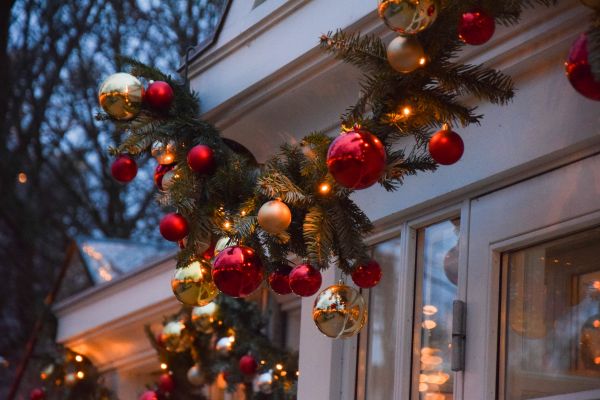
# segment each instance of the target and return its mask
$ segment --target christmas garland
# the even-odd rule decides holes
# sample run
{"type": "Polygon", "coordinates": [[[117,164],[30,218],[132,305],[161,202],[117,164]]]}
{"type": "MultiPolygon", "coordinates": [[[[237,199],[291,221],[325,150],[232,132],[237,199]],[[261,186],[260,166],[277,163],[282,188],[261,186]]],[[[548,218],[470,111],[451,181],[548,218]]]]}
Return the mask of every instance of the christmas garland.
{"type": "Polygon", "coordinates": [[[219,296],[214,302],[202,307],[185,307],[177,314],[165,319],[162,330],[156,335],[147,327],[148,337],[158,353],[161,364],[165,372],[159,377],[156,386],[143,393],[140,399],[149,400],[172,398],[180,400],[204,398],[202,387],[216,383],[219,388],[235,392],[241,384],[247,400],[295,400],[298,375],[298,363],[297,354],[291,353],[273,345],[270,339],[264,334],[266,322],[255,303],[236,299],[226,296],[219,296]]]}
{"type": "MultiPolygon", "coordinates": [[[[154,179],[160,191],[158,202],[177,211],[165,216],[159,226],[164,238],[180,243],[178,270],[172,284],[175,294],[186,305],[204,305],[220,292],[242,298],[259,287],[266,274],[272,289],[279,294],[293,292],[301,296],[313,296],[321,287],[321,270],[335,264],[360,287],[373,287],[381,277],[381,269],[370,257],[363,240],[372,228],[370,220],[351,198],[352,191],[364,189],[378,182],[388,191],[397,190],[405,177],[459,161],[464,149],[461,137],[449,127],[478,124],[483,116],[462,100],[468,96],[503,106],[515,95],[510,77],[482,65],[467,65],[456,62],[456,56],[465,45],[482,45],[492,37],[496,24],[516,25],[524,8],[537,4],[552,5],[552,0],[473,1],[389,0],[380,2],[379,14],[387,25],[400,34],[386,46],[379,37],[339,31],[321,36],[321,46],[343,61],[358,66],[363,72],[361,98],[342,117],[343,134],[334,139],[318,131],[307,135],[299,144],[282,146],[280,152],[259,166],[243,147],[221,137],[217,128],[200,118],[198,97],[184,84],[156,69],[131,59],[123,60],[131,66],[131,75],[120,73],[109,77],[101,86],[99,100],[106,113],[98,118],[113,121],[128,134],[125,140],[110,152],[118,157],[112,167],[113,176],[124,183],[132,180],[137,170],[134,158],[150,152],[159,162],[154,179]],[[400,148],[400,139],[413,138],[411,147],[400,148]],[[291,255],[303,261],[292,269],[291,255]],[[146,89],[139,79],[151,82],[146,89]]],[[[358,292],[345,285],[335,285],[321,292],[315,303],[314,318],[320,330],[330,337],[346,337],[357,333],[364,322],[363,301],[358,292]],[[352,304],[362,311],[351,315],[347,310],[352,304]]],[[[598,71],[598,17],[591,30],[577,40],[567,63],[567,74],[575,89],[589,97],[600,101],[600,80],[592,75],[598,71]]],[[[598,9],[597,1],[585,0],[598,9]]]]}
{"type": "Polygon", "coordinates": [[[117,399],[114,395],[104,384],[102,376],[87,357],[67,349],[60,348],[60,353],[48,360],[48,364],[41,370],[40,375],[41,386],[31,390],[29,397],[32,400],[43,400],[47,399],[62,400],[106,400],[117,399]]]}

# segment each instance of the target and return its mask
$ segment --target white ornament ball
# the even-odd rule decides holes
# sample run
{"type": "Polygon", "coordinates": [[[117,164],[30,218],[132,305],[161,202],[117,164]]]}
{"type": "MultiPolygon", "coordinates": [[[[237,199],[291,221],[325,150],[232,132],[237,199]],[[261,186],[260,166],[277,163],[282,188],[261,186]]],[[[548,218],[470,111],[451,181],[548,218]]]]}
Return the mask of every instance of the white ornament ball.
{"type": "Polygon", "coordinates": [[[266,394],[271,394],[273,389],[273,371],[269,369],[269,371],[259,375],[254,379],[253,384],[253,388],[254,392],[266,394]]]}
{"type": "Polygon", "coordinates": [[[233,346],[234,341],[235,343],[235,338],[232,336],[228,337],[224,337],[219,339],[216,344],[215,349],[219,352],[223,354],[226,354],[230,352],[233,346]]]}
{"type": "Polygon", "coordinates": [[[272,200],[265,203],[260,209],[258,213],[258,222],[262,229],[271,234],[279,234],[285,231],[290,225],[292,216],[289,208],[286,204],[279,200],[272,200]]]}
{"type": "Polygon", "coordinates": [[[426,64],[427,60],[423,48],[416,38],[399,36],[390,42],[387,48],[387,57],[389,63],[393,69],[401,73],[409,73],[426,64]]]}
{"type": "Polygon", "coordinates": [[[196,364],[189,369],[187,373],[187,378],[190,383],[191,384],[195,386],[201,386],[205,383],[203,374],[202,373],[199,364],[196,364]]]}

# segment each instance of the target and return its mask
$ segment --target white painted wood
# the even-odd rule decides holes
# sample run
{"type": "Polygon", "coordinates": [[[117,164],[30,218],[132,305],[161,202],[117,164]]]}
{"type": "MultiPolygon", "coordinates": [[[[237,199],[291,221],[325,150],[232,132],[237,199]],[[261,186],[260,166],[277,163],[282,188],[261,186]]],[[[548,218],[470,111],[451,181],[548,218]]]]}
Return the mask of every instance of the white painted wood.
{"type": "Polygon", "coordinates": [[[497,369],[500,260],[501,252],[517,248],[596,225],[600,223],[600,156],[593,156],[559,169],[473,200],[471,207],[469,240],[467,308],[467,358],[464,389],[465,399],[495,399],[497,369]]]}

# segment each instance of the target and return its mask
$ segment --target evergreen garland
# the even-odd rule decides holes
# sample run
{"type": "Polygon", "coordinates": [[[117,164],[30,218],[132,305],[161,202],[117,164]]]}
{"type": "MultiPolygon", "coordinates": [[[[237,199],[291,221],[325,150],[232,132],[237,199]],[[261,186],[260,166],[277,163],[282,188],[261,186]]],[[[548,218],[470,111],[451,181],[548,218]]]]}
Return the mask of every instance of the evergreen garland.
{"type": "MultiPolygon", "coordinates": [[[[363,240],[373,225],[351,198],[352,191],[339,186],[328,172],[326,164],[327,151],[332,139],[321,132],[310,133],[297,145],[286,145],[262,166],[256,165],[251,158],[232,149],[213,125],[200,119],[199,101],[195,93],[172,77],[132,59],[123,59],[123,64],[131,65],[131,73],[144,79],[166,81],[176,91],[174,104],[165,116],[145,109],[132,121],[116,123],[130,133],[124,142],[111,150],[113,154],[128,153],[136,156],[148,151],[154,142],[176,142],[177,177],[167,193],[157,195],[159,202],[166,207],[173,207],[189,221],[190,229],[186,247],[179,252],[178,267],[185,266],[204,250],[205,243],[216,238],[227,237],[255,248],[268,272],[293,254],[322,270],[335,263],[344,273],[351,273],[355,267],[369,259],[363,240]],[[293,218],[288,231],[279,235],[268,234],[258,226],[256,215],[261,205],[271,199],[281,199],[290,207],[293,218]],[[186,152],[196,144],[206,144],[214,150],[218,167],[211,176],[197,176],[186,164],[186,152]],[[324,185],[331,189],[326,193],[319,189],[324,185]]],[[[339,31],[321,36],[321,46],[342,61],[353,64],[363,71],[361,99],[342,116],[342,127],[348,130],[358,124],[378,137],[385,146],[388,157],[386,170],[379,182],[387,191],[397,190],[406,176],[437,169],[437,165],[427,152],[426,144],[432,133],[445,123],[464,126],[479,123],[483,116],[463,101],[467,97],[502,105],[510,101],[515,93],[509,76],[482,65],[467,65],[455,62],[456,56],[464,45],[457,37],[457,26],[460,14],[481,6],[501,24],[510,25],[517,23],[523,10],[536,4],[551,5],[553,0],[495,0],[473,1],[445,1],[436,21],[427,29],[416,35],[428,57],[428,64],[406,75],[394,71],[387,62],[385,45],[379,37],[339,31]],[[413,138],[412,144],[405,148],[399,147],[399,141],[407,137],[413,138]],[[415,112],[407,119],[400,111],[408,105],[415,112]]],[[[100,119],[110,119],[105,114],[100,119]]]]}
{"type": "Polygon", "coordinates": [[[220,295],[213,303],[217,305],[215,314],[211,316],[206,325],[200,326],[192,320],[189,307],[183,307],[180,312],[165,319],[165,324],[174,320],[184,321],[186,328],[186,335],[190,335],[192,343],[189,350],[180,353],[169,351],[157,339],[157,335],[146,327],[148,337],[158,354],[160,362],[166,364],[171,372],[175,382],[175,390],[166,397],[181,400],[203,398],[199,387],[191,384],[187,378],[187,372],[193,365],[198,364],[206,385],[212,385],[216,381],[220,373],[226,373],[227,390],[234,393],[241,383],[247,400],[291,400],[296,398],[298,359],[297,353],[287,351],[273,344],[266,334],[267,320],[262,314],[256,303],[220,295]],[[254,392],[253,387],[253,377],[244,376],[239,369],[239,359],[248,354],[252,355],[258,363],[257,375],[273,370],[273,381],[271,393],[254,392]],[[235,337],[231,350],[225,353],[221,353],[214,349],[217,340],[231,335],[235,337]],[[280,365],[281,369],[276,368],[280,365]]]}

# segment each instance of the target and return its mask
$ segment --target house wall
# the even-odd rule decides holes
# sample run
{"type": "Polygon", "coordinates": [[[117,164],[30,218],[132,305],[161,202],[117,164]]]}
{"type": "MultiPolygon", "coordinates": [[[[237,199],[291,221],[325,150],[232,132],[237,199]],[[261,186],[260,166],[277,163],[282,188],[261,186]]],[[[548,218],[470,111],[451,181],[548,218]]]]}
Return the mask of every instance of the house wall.
{"type": "MultiPolygon", "coordinates": [[[[468,99],[485,117],[481,125],[458,129],[465,142],[465,156],[454,166],[440,168],[436,173],[408,177],[400,190],[389,194],[378,187],[356,192],[353,198],[376,224],[373,242],[388,229],[406,220],[483,194],[564,165],[600,151],[599,120],[596,103],[583,98],[572,89],[564,75],[564,61],[570,45],[583,28],[590,12],[577,1],[560,1],[557,6],[549,9],[539,8],[526,12],[520,26],[499,29],[492,40],[484,46],[467,48],[460,58],[467,63],[486,63],[511,75],[518,89],[514,102],[504,107],[478,103],[468,99]]],[[[286,1],[269,0],[254,11],[246,9],[246,24],[239,16],[228,22],[221,38],[215,47],[192,66],[192,85],[200,94],[206,117],[220,127],[224,135],[240,142],[252,151],[260,162],[276,152],[280,143],[294,142],[311,131],[320,130],[336,134],[339,126],[339,114],[356,101],[358,94],[357,71],[332,59],[317,48],[319,34],[338,28],[377,33],[387,39],[391,37],[374,13],[374,2],[340,0],[286,1]]],[[[318,333],[312,322],[312,298],[302,300],[300,336],[300,399],[354,399],[357,341],[331,341],[318,333]]],[[[324,286],[336,282],[335,272],[329,271],[324,277],[324,286]]]]}

